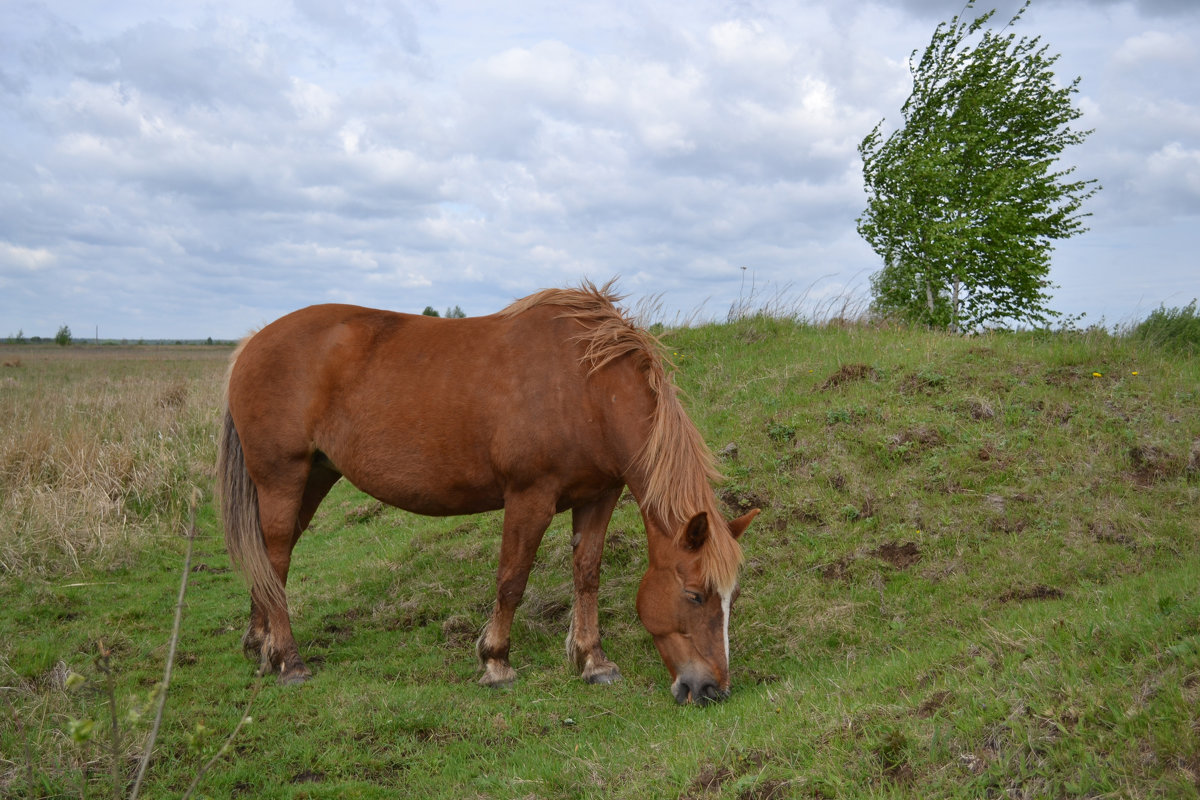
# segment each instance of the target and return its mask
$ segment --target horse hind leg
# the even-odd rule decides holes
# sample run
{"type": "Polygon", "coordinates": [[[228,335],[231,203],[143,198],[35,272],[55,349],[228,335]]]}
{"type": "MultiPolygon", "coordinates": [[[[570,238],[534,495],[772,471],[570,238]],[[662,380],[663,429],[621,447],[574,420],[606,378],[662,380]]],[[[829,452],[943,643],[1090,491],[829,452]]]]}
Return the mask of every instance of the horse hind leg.
{"type": "Polygon", "coordinates": [[[252,592],[248,628],[242,639],[243,653],[247,659],[257,664],[263,660],[263,648],[268,636],[268,625],[267,616],[262,604],[258,602],[252,592]]]}
{"type": "Polygon", "coordinates": [[[599,573],[606,530],[619,495],[619,489],[587,506],[577,507],[573,512],[573,572],[575,595],[572,618],[566,639],[566,650],[568,658],[582,678],[588,683],[605,684],[621,680],[621,674],[616,664],[609,660],[602,649],[598,621],[598,599],[599,573]]]}
{"type": "MultiPolygon", "coordinates": [[[[319,464],[310,468],[303,482],[304,490],[297,499],[295,491],[259,492],[259,503],[264,542],[268,558],[282,585],[286,585],[292,552],[302,533],[308,526],[319,504],[341,475],[319,464]]],[[[243,640],[244,651],[250,656],[257,650],[261,674],[277,672],[279,684],[285,685],[304,682],[311,677],[311,672],[301,658],[291,627],[286,597],[274,602],[267,598],[260,599],[252,591],[252,604],[249,630],[243,640]]]]}

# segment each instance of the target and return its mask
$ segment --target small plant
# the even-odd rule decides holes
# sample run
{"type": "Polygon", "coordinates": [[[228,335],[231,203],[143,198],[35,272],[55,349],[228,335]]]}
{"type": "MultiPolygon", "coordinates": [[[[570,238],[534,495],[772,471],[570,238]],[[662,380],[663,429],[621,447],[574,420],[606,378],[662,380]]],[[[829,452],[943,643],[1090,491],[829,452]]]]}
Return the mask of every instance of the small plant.
{"type": "Polygon", "coordinates": [[[790,423],[772,422],[767,425],[767,435],[773,441],[780,444],[784,444],[795,440],[797,432],[797,425],[790,423]]]}
{"type": "Polygon", "coordinates": [[[64,324],[58,330],[54,338],[55,343],[61,346],[69,346],[72,342],[72,335],[69,327],[64,324]]]}

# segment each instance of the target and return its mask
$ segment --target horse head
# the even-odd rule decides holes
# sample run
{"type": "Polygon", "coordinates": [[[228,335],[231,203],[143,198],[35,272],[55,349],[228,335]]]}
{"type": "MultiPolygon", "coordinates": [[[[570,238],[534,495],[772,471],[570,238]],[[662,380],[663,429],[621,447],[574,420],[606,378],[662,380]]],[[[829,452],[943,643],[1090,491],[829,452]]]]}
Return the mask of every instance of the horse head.
{"type": "MultiPolygon", "coordinates": [[[[639,588],[637,606],[639,617],[650,634],[672,678],[671,692],[677,703],[694,702],[701,705],[726,698],[730,689],[729,658],[729,618],[738,590],[736,578],[720,586],[710,578],[705,560],[712,557],[713,537],[728,535],[716,529],[705,511],[691,517],[678,537],[650,532],[650,563],[639,588]]],[[[728,528],[729,534],[737,540],[760,511],[755,509],[733,521],[718,520],[715,524],[728,528]]]]}

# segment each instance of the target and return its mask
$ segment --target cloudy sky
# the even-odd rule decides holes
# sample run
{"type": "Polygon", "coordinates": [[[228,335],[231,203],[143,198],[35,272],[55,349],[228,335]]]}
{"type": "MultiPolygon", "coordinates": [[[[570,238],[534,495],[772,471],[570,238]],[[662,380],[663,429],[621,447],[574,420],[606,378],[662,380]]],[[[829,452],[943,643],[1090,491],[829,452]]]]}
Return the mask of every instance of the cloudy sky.
{"type": "MultiPolygon", "coordinates": [[[[663,317],[723,318],[739,296],[810,308],[865,295],[879,261],[854,228],[866,202],[856,145],[881,118],[895,124],[911,87],[907,56],[926,45],[937,23],[963,11],[962,0],[696,0],[586,3],[528,0],[491,4],[454,0],[251,0],[165,3],[161,0],[3,0],[0,13],[0,335],[50,336],[65,323],[78,338],[233,338],[296,307],[333,300],[411,311],[460,305],[469,315],[488,313],[537,288],[621,276],[620,287],[633,298],[659,295],[663,317]]],[[[1075,100],[1094,135],[1068,155],[1079,177],[1100,180],[1087,234],[1059,244],[1054,256],[1055,309],[1115,325],[1135,321],[1161,304],[1182,306],[1200,293],[1200,2],[1192,0],[1036,0],[1016,32],[1038,36],[1062,57],[1055,70],[1063,82],[1083,77],[1075,100]]],[[[1001,26],[1016,8],[1015,0],[998,0],[997,19],[1001,26]]]]}

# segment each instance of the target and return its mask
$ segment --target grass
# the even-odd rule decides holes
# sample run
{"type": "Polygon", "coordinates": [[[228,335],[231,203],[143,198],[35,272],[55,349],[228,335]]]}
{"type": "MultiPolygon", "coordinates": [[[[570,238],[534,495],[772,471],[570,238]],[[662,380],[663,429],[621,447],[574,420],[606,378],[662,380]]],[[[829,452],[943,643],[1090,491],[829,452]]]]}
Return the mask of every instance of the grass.
{"type": "Polygon", "coordinates": [[[611,688],[581,685],[561,653],[571,603],[569,517],[561,516],[547,535],[513,631],[517,687],[496,693],[478,687],[473,643],[493,600],[500,516],[429,520],[384,507],[343,484],[334,489],[296,551],[290,587],[297,640],[316,677],[300,689],[259,683],[239,652],[248,601],[225,556],[210,494],[224,350],[200,348],[98,354],[74,349],[13,348],[21,363],[0,373],[0,461],[0,685],[0,797],[111,796],[110,705],[97,645],[108,650],[123,737],[118,770],[131,781],[150,726],[126,713],[146,708],[162,672],[178,585],[187,503],[195,487],[203,493],[184,618],[166,712],[143,796],[180,796],[252,704],[252,718],[198,787],[210,797],[672,797],[711,798],[956,797],[1195,797],[1200,779],[1200,529],[1195,512],[1200,495],[1200,365],[1169,347],[1100,331],[955,337],[913,329],[834,324],[819,326],[748,314],[734,323],[674,330],[665,337],[693,415],[729,478],[718,490],[730,513],[756,505],[767,509],[747,534],[743,590],[732,623],[734,695],[715,708],[675,708],[665,672],[632,607],[644,563],[644,537],[635,504],[625,498],[610,527],[600,600],[606,648],[627,679],[611,688]],[[70,721],[96,719],[92,741],[75,743],[70,721]],[[72,671],[89,680],[67,689],[72,671]]]}

